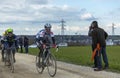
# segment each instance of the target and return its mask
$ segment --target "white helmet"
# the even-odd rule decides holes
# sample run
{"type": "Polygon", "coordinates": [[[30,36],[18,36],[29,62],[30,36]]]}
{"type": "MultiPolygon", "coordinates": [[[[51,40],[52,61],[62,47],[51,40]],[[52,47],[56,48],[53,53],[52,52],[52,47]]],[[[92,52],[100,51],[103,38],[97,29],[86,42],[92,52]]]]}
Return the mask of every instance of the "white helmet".
{"type": "Polygon", "coordinates": [[[48,23],[44,25],[44,28],[51,28],[51,24],[48,23]]]}

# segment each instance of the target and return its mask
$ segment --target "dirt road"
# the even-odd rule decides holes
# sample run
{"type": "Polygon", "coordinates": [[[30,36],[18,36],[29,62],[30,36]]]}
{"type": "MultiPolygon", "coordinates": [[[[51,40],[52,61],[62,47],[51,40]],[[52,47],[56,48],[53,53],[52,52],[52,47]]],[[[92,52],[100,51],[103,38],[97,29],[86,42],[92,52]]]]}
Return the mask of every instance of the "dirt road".
{"type": "MultiPolygon", "coordinates": [[[[5,67],[3,62],[0,61],[0,78],[51,78],[48,74],[46,68],[45,71],[44,70],[43,74],[38,74],[38,73],[35,66],[35,56],[30,55],[26,54],[16,54],[16,58],[17,62],[15,64],[15,73],[11,73],[8,67],[5,67]]],[[[58,66],[57,74],[56,74],[54,78],[120,78],[120,74],[109,72],[102,71],[98,72],[94,72],[92,68],[88,67],[81,66],[65,63],[61,62],[57,62],[58,66]]],[[[0,57],[1,59],[1,55],[0,57]]]]}

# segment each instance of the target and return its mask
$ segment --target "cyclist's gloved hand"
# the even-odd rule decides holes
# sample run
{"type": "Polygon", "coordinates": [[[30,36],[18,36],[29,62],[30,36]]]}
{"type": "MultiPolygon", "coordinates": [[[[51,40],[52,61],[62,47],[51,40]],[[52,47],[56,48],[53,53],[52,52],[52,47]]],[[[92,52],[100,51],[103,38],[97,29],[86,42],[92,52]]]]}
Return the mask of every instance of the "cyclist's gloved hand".
{"type": "Polygon", "coordinates": [[[55,48],[56,48],[56,44],[53,44],[52,47],[55,48]]]}

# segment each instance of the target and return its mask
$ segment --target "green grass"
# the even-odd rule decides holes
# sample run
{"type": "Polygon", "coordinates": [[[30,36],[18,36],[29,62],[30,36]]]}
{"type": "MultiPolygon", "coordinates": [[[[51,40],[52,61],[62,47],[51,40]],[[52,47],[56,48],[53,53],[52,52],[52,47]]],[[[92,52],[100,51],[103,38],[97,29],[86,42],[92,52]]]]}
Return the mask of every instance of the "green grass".
{"type": "MultiPolygon", "coordinates": [[[[52,49],[53,54],[54,54],[57,59],[57,60],[66,62],[75,64],[80,65],[90,66],[94,64],[93,63],[91,60],[91,56],[92,52],[91,50],[91,46],[79,46],[77,47],[60,47],[58,52],[55,52],[55,49],[52,49]]],[[[115,71],[120,72],[120,51],[119,53],[120,49],[120,46],[107,46],[107,53],[110,69],[108,70],[113,71],[115,71]]],[[[29,49],[30,53],[31,54],[35,55],[37,54],[39,50],[35,48],[31,48],[29,49]]],[[[103,64],[104,66],[104,63],[103,64]]]]}

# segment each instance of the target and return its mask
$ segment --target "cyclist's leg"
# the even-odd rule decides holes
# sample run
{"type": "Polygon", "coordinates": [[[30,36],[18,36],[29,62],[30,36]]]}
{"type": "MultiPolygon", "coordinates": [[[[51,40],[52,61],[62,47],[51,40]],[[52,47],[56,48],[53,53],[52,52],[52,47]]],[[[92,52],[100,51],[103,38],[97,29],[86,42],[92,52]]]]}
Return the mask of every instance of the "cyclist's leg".
{"type": "Polygon", "coordinates": [[[16,62],[15,55],[16,51],[15,53],[16,48],[15,45],[12,45],[12,46],[11,50],[12,48],[13,58],[14,62],[16,62]]]}
{"type": "Polygon", "coordinates": [[[40,46],[39,49],[40,50],[39,53],[39,57],[41,57],[43,53],[43,47],[40,46]]]}
{"type": "Polygon", "coordinates": [[[40,61],[40,57],[42,57],[43,53],[43,47],[39,47],[39,51],[40,49],[39,53],[38,57],[39,55],[39,63],[40,61]]]}
{"type": "Polygon", "coordinates": [[[2,45],[2,53],[1,51],[2,57],[2,61],[4,61],[4,55],[6,48],[7,50],[7,45],[5,41],[2,45]]]}
{"type": "Polygon", "coordinates": [[[15,50],[12,50],[14,62],[16,62],[15,55],[15,50]]]}
{"type": "Polygon", "coordinates": [[[47,57],[48,51],[46,51],[45,54],[45,59],[47,57]]]}
{"type": "Polygon", "coordinates": [[[8,65],[10,65],[10,50],[8,45],[6,48],[6,49],[8,57],[7,58],[8,65]]]}
{"type": "Polygon", "coordinates": [[[39,52],[37,57],[38,57],[37,65],[40,69],[41,65],[42,59],[43,50],[42,52],[43,48],[41,47],[37,47],[39,48],[39,52]]]}

